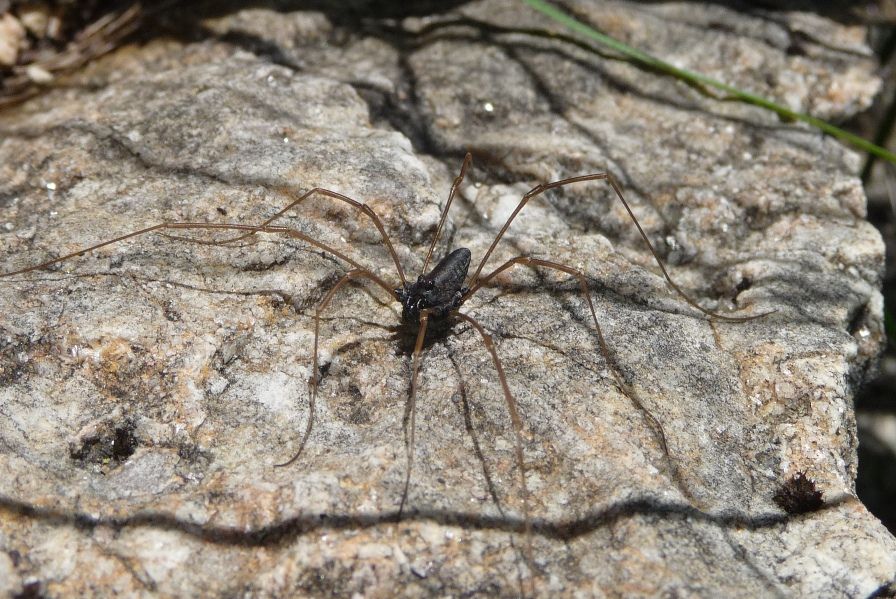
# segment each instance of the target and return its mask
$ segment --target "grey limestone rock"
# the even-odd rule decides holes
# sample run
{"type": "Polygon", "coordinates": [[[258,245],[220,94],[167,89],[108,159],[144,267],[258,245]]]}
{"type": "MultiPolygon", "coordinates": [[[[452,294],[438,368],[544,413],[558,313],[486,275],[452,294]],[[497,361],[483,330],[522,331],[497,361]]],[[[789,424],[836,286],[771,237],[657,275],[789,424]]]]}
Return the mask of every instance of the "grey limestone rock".
{"type": "MultiPolygon", "coordinates": [[[[315,308],[349,266],[296,238],[271,234],[227,246],[191,244],[150,233],[35,272],[0,280],[0,557],[0,593],[40,590],[45,596],[516,596],[522,591],[542,596],[866,597],[896,578],[896,541],[855,497],[856,427],[851,398],[880,349],[882,242],[866,221],[857,155],[817,133],[587,50],[518,2],[487,0],[406,16],[255,8],[198,20],[206,39],[190,42],[161,39],[121,50],[90,66],[73,81],[0,116],[0,270],[7,273],[164,220],[257,224],[289,201],[289,192],[326,187],[365,202],[381,216],[407,276],[415,278],[466,150],[477,160],[454,205],[439,255],[451,246],[471,248],[475,265],[524,192],[541,182],[608,169],[619,179],[644,230],[663,255],[675,280],[708,309],[739,315],[774,314],[742,324],[707,319],[668,287],[626,213],[604,181],[571,185],[532,201],[515,222],[488,265],[525,253],[584,271],[613,360],[605,361],[577,281],[553,270],[512,269],[462,308],[491,331],[521,415],[531,518],[526,519],[514,450],[514,430],[490,356],[474,330],[463,324],[429,346],[420,371],[414,468],[404,513],[397,517],[407,465],[404,432],[412,358],[397,326],[400,308],[376,285],[347,286],[321,318],[322,376],[314,428],[302,457],[288,468],[273,467],[294,454],[306,422],[315,308]],[[781,501],[802,472],[823,495],[823,506],[781,501]]],[[[581,2],[563,5],[579,18],[655,54],[827,117],[844,117],[868,105],[878,86],[860,29],[798,12],[738,14],[720,5],[581,2]]],[[[352,255],[389,285],[400,283],[395,267],[371,222],[340,203],[314,198],[277,222],[352,255]]],[[[177,233],[209,240],[224,233],[194,230],[177,233]]]]}

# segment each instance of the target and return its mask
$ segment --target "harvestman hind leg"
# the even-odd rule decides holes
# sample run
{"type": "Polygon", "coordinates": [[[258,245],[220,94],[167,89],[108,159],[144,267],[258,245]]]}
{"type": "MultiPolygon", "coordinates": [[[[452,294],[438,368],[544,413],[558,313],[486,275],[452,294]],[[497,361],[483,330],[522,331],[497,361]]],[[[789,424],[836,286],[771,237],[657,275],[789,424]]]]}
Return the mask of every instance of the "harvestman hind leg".
{"type": "MultiPolygon", "coordinates": [[[[312,430],[318,385],[320,381],[318,355],[319,328],[321,315],[328,306],[339,289],[354,279],[365,278],[377,282],[377,277],[367,270],[362,268],[357,268],[348,272],[339,279],[335,286],[328,291],[315,311],[314,334],[312,366],[312,371],[309,377],[309,412],[305,430],[296,453],[286,462],[275,464],[274,467],[286,467],[296,461],[302,453],[312,430]]],[[[394,293],[386,286],[387,292],[394,293]]]]}
{"type": "MultiPolygon", "coordinates": [[[[556,262],[524,256],[519,256],[509,260],[486,276],[478,280],[469,290],[464,298],[466,300],[501,273],[517,265],[536,266],[557,270],[575,277],[579,283],[581,293],[588,305],[594,324],[600,350],[608,369],[616,383],[627,397],[648,420],[665,455],[669,456],[668,444],[662,424],[651,414],[634,393],[630,392],[630,387],[623,379],[615,367],[611,352],[598,321],[586,278],[582,272],[568,266],[556,262]]],[[[676,467],[673,464],[673,475],[684,493],[690,498],[691,494],[686,488],[676,467]]],[[[502,375],[502,383],[506,385],[502,372],[498,373],[502,375]]],[[[505,390],[505,394],[509,394],[509,390],[505,390]]]]}
{"type": "Polygon", "coordinates": [[[409,485],[413,463],[415,434],[416,395],[419,367],[422,360],[423,345],[431,311],[426,308],[420,312],[418,330],[413,354],[410,395],[406,410],[405,427],[405,436],[407,456],[406,473],[403,490],[397,518],[401,518],[408,497],[409,485]]]}
{"type": "Polygon", "coordinates": [[[421,269],[421,274],[426,273],[435,247],[441,235],[449,210],[457,191],[463,180],[467,171],[471,165],[472,161],[472,155],[467,153],[462,164],[461,170],[455,179],[450,190],[448,198],[442,211],[438,225],[432,241],[421,269]]]}
{"type": "MultiPolygon", "coordinates": [[[[406,278],[402,267],[381,220],[372,208],[345,195],[325,188],[315,187],[295,199],[257,226],[257,230],[262,230],[294,208],[298,206],[308,198],[315,193],[347,203],[356,210],[360,210],[372,220],[379,232],[383,241],[387,248],[398,272],[402,285],[406,284],[406,278]]],[[[443,229],[451,205],[458,189],[465,177],[467,171],[472,163],[472,154],[466,153],[459,175],[454,180],[449,195],[440,217],[436,232],[429,248],[420,274],[425,273],[443,229]]],[[[208,241],[191,239],[169,235],[173,239],[181,240],[210,245],[223,245],[239,241],[255,234],[255,229],[248,232],[228,239],[208,241]]],[[[277,189],[290,196],[295,196],[295,192],[283,187],[277,189]]]]}
{"type": "MultiPolygon", "coordinates": [[[[529,541],[527,545],[527,560],[531,566],[533,562],[531,539],[532,526],[530,515],[528,491],[526,484],[525,466],[522,445],[522,423],[516,402],[509,388],[503,366],[497,355],[492,338],[476,320],[455,310],[449,316],[466,322],[474,328],[482,339],[497,371],[514,429],[515,445],[515,456],[519,467],[525,526],[524,532],[529,541]]],[[[414,451],[417,383],[425,338],[431,312],[428,308],[420,312],[418,330],[413,354],[410,396],[406,412],[405,436],[407,449],[407,458],[406,475],[398,515],[400,520],[408,497],[410,477],[412,472],[414,451]]],[[[503,510],[499,504],[498,509],[503,515],[503,510]]]]}
{"type": "Polygon", "coordinates": [[[481,338],[491,358],[497,372],[514,431],[515,456],[519,473],[519,481],[523,506],[524,524],[524,534],[527,540],[526,545],[526,560],[534,573],[534,552],[532,544],[532,527],[529,492],[526,482],[526,473],[522,439],[522,420],[520,416],[517,403],[509,387],[503,366],[497,354],[492,338],[478,322],[468,315],[459,312],[455,312],[451,315],[468,323],[474,328],[481,338]]]}

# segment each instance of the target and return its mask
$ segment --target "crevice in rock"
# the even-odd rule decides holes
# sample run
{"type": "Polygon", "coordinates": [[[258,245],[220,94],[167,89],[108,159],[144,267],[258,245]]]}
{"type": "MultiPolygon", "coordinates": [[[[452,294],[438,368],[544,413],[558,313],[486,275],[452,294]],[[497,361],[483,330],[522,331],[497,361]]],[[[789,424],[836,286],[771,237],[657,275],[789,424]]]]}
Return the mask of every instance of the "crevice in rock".
{"type": "MultiPolygon", "coordinates": [[[[130,516],[105,516],[52,507],[42,507],[0,495],[0,511],[36,519],[55,526],[69,526],[89,530],[104,526],[117,530],[131,527],[149,526],[162,530],[178,531],[214,544],[253,547],[278,547],[291,545],[295,539],[322,530],[358,530],[401,522],[429,522],[473,530],[496,530],[519,533],[525,529],[525,521],[519,516],[492,516],[474,512],[432,509],[414,509],[405,511],[405,516],[400,519],[397,510],[374,513],[324,514],[302,514],[273,523],[250,528],[201,524],[163,512],[140,512],[130,516]]],[[[643,496],[614,502],[606,506],[594,508],[572,520],[533,518],[533,534],[548,538],[569,541],[631,518],[642,516],[663,520],[703,522],[724,529],[745,529],[753,531],[777,527],[793,518],[779,512],[763,512],[752,514],[729,510],[721,512],[706,512],[689,505],[648,496],[643,496]]],[[[850,495],[829,500],[820,511],[836,510],[843,505],[858,501],[850,495]]]]}

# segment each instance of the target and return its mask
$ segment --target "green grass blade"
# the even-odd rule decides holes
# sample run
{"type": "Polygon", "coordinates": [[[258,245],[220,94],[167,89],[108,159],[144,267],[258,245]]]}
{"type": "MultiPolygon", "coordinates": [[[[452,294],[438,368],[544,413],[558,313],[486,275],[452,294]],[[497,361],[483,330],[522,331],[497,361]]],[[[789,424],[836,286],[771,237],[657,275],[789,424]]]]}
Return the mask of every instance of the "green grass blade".
{"type": "Polygon", "coordinates": [[[804,113],[796,112],[760,96],[744,91],[701,74],[677,67],[606,35],[570,16],[543,0],[522,0],[528,5],[575,32],[603,45],[628,58],[635,63],[659,72],[668,74],[691,84],[721,90],[733,99],[770,110],[785,119],[802,121],[840,140],[851,144],[857,148],[896,164],[896,154],[861,137],[839,128],[825,121],[804,113]]]}

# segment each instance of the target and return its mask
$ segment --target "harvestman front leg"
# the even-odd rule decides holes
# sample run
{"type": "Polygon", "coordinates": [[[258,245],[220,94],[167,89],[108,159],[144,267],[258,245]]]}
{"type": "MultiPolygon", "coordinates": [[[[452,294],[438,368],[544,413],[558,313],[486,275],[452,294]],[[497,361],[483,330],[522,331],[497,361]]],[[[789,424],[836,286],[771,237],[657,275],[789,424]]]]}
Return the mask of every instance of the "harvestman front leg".
{"type": "MultiPolygon", "coordinates": [[[[219,240],[199,240],[171,235],[166,236],[172,239],[191,242],[206,245],[225,245],[245,239],[260,231],[264,231],[270,224],[292,209],[298,206],[311,196],[317,194],[349,204],[352,208],[361,212],[371,218],[388,250],[403,284],[406,282],[405,275],[395,250],[378,215],[367,204],[359,202],[347,196],[328,189],[315,187],[292,201],[259,225],[253,226],[245,226],[248,232],[230,238],[219,240]]],[[[277,189],[294,198],[295,192],[283,187],[277,189]]],[[[456,182],[452,190],[452,197],[456,186],[460,183],[456,182]]],[[[464,175],[462,171],[460,179],[464,175]]]]}
{"type": "MultiPolygon", "coordinates": [[[[409,484],[413,463],[415,428],[415,408],[417,383],[419,368],[422,357],[422,350],[431,310],[423,309],[420,313],[418,323],[418,332],[413,357],[411,387],[405,431],[406,443],[408,448],[406,477],[398,514],[400,519],[408,496],[409,484]]],[[[472,162],[472,154],[466,153],[460,172],[454,180],[440,218],[436,231],[425,258],[421,272],[421,276],[426,273],[436,245],[441,235],[450,207],[463,180],[472,162]]]]}
{"type": "MultiPolygon", "coordinates": [[[[318,347],[320,318],[322,313],[328,306],[338,290],[352,280],[358,278],[367,278],[377,283],[377,277],[365,269],[357,268],[348,272],[340,278],[334,287],[329,290],[315,311],[314,337],[313,348],[312,371],[308,381],[309,389],[309,413],[306,427],[297,452],[288,461],[273,465],[277,467],[284,467],[288,466],[297,460],[303,451],[312,430],[317,391],[320,380],[319,374],[318,347]]],[[[394,296],[394,292],[386,287],[387,291],[394,296]]]]}
{"type": "MultiPolygon", "coordinates": [[[[123,241],[153,232],[162,232],[166,230],[233,230],[283,234],[298,239],[323,250],[344,261],[359,270],[366,270],[362,265],[343,253],[296,230],[287,227],[277,226],[259,226],[225,223],[173,222],[165,222],[134,231],[120,236],[61,256],[36,265],[0,274],[0,278],[13,276],[44,269],[53,265],[123,241]]],[[[393,290],[380,278],[371,272],[367,271],[371,279],[394,296],[393,290]]],[[[189,238],[178,238],[193,242],[200,242],[189,238]]]]}
{"type": "MultiPolygon", "coordinates": [[[[727,316],[704,308],[682,290],[672,278],[634,214],[622,193],[621,187],[613,176],[608,171],[594,174],[573,177],[536,186],[524,195],[491,244],[483,257],[471,279],[473,284],[466,297],[470,296],[473,289],[477,289],[480,285],[479,276],[490,256],[518,214],[530,200],[540,195],[548,190],[579,182],[598,180],[606,180],[622,203],[644,242],[654,258],[668,284],[690,305],[710,317],[730,322],[747,322],[777,312],[773,310],[756,315],[746,316],[727,316]]],[[[509,262],[486,278],[490,278],[509,266],[509,262]]],[[[555,268],[563,266],[560,270],[568,267],[554,263],[546,263],[555,268]]],[[[564,270],[570,274],[574,273],[564,270]]]]}
{"type": "Polygon", "coordinates": [[[462,164],[461,170],[455,179],[450,190],[448,198],[444,207],[434,236],[421,269],[421,274],[426,273],[435,247],[440,237],[449,212],[450,207],[456,194],[457,190],[463,181],[464,177],[472,162],[472,155],[467,153],[462,164]]]}

